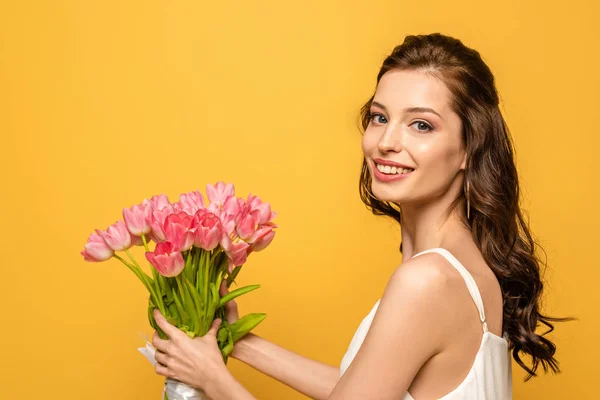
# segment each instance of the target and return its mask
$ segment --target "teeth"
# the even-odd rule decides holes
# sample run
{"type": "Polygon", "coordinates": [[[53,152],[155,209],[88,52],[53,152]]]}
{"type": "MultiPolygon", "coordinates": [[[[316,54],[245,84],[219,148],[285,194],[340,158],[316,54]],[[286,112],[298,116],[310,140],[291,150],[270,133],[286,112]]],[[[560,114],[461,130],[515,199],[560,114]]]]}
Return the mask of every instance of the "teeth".
{"type": "Polygon", "coordinates": [[[393,166],[384,166],[379,164],[375,164],[377,169],[381,172],[387,174],[407,174],[413,171],[413,169],[405,168],[400,168],[393,166]]]}

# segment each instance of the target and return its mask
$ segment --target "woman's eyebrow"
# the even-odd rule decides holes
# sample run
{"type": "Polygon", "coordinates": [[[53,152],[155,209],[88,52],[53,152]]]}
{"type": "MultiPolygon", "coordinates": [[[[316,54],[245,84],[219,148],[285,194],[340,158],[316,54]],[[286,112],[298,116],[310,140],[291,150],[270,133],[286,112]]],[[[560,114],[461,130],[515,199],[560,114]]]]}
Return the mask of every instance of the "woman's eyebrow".
{"type": "MultiPolygon", "coordinates": [[[[433,109],[426,107],[412,107],[404,109],[404,112],[409,113],[432,113],[436,115],[442,119],[443,121],[443,117],[433,109]]],[[[371,104],[376,106],[382,109],[387,112],[388,112],[387,108],[382,104],[375,101],[374,100],[371,104]]]]}

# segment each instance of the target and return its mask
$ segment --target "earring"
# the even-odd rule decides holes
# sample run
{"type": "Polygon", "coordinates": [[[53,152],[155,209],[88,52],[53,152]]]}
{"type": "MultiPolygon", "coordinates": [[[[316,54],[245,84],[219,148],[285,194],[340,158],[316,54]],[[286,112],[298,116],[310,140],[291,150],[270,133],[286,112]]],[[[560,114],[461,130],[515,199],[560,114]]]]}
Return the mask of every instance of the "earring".
{"type": "Polygon", "coordinates": [[[470,219],[470,204],[469,187],[469,181],[467,180],[466,190],[467,206],[467,219],[470,219]]]}

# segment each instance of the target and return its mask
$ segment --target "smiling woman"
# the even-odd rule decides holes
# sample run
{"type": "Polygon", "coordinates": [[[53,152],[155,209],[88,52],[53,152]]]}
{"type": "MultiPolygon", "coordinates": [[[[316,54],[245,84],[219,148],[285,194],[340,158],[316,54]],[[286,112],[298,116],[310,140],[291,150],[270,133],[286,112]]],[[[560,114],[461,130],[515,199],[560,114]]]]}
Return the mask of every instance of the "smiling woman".
{"type": "MultiPolygon", "coordinates": [[[[538,306],[543,287],[535,244],[519,207],[519,186],[509,131],[499,109],[499,99],[492,73],[477,52],[456,39],[439,34],[409,36],[386,58],[378,75],[376,92],[362,108],[362,149],[364,156],[360,185],[361,198],[374,214],[392,216],[401,226],[403,262],[391,275],[384,293],[356,331],[339,369],[302,357],[252,334],[238,342],[232,356],[315,399],[488,399],[508,399],[512,398],[511,353],[518,364],[534,377],[540,368],[558,372],[554,343],[534,331],[541,324],[552,328],[552,322],[565,320],[545,316],[538,306]],[[532,358],[530,366],[522,360],[522,354],[532,358]]],[[[173,332],[172,343],[157,341],[160,374],[203,388],[211,399],[253,399],[219,361],[215,337],[217,326],[205,337],[192,340],[181,335],[158,316],[157,321],[166,333],[173,332]]],[[[230,303],[227,315],[229,322],[237,320],[236,304],[230,303]]]]}

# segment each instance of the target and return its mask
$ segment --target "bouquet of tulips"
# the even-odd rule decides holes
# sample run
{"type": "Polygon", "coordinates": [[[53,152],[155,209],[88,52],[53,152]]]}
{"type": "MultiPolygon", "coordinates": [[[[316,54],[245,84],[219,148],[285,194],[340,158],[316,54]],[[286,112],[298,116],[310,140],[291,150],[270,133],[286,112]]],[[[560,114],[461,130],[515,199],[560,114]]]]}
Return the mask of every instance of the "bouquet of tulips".
{"type": "MultiPolygon", "coordinates": [[[[256,289],[259,285],[246,286],[233,291],[221,298],[218,290],[224,279],[228,288],[233,282],[252,251],[260,251],[267,247],[274,237],[276,225],[272,222],[276,214],[271,211],[270,205],[252,194],[245,199],[235,197],[233,185],[219,182],[215,185],[206,185],[208,205],[199,191],[181,194],[178,202],[170,203],[166,195],[159,195],[132,207],[123,209],[123,221],[118,221],[103,231],[99,230],[91,234],[81,253],[86,261],[99,262],[115,258],[121,262],[136,275],[149,292],[148,318],[151,325],[163,340],[167,338],[154,320],[153,311],[157,307],[168,321],[192,338],[205,335],[215,318],[221,318],[222,323],[217,336],[219,347],[226,363],[229,354],[233,351],[234,343],[255,327],[265,318],[266,314],[256,313],[247,315],[232,324],[228,324],[225,315],[224,306],[228,301],[256,289]],[[151,265],[151,276],[145,272],[128,250],[133,246],[144,246],[146,258],[151,265]],[[149,247],[152,241],[156,244],[153,250],[149,247]],[[126,256],[119,256],[116,252],[124,252],[126,256]]],[[[201,392],[168,378],[165,385],[164,397],[172,400],[205,398],[201,392]]],[[[154,362],[154,348],[148,343],[140,351],[154,362]]]]}

